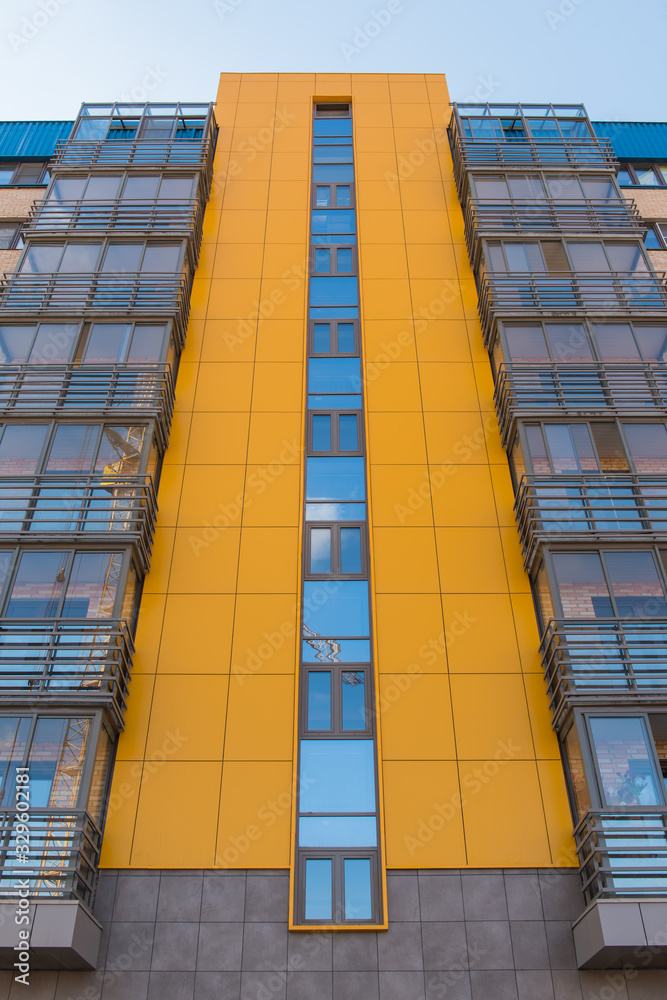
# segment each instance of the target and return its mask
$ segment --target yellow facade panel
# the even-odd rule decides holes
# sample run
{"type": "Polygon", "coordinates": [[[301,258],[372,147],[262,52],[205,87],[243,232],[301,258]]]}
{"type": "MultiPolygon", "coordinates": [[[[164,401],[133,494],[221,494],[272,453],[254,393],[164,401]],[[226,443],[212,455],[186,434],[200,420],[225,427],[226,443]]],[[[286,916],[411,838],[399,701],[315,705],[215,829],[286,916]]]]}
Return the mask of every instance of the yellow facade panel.
{"type": "Polygon", "coordinates": [[[380,721],[383,759],[404,761],[415,760],[426,761],[447,760],[452,761],[456,759],[456,752],[451,711],[449,707],[449,677],[423,673],[401,674],[382,673],[380,680],[380,721]]]}
{"type": "Polygon", "coordinates": [[[295,594],[264,594],[237,594],[234,615],[231,673],[240,679],[239,684],[247,677],[266,674],[295,674],[295,648],[297,631],[295,621],[295,594]]]}
{"type": "Polygon", "coordinates": [[[200,360],[205,363],[234,362],[252,363],[255,356],[257,324],[255,318],[249,319],[229,318],[225,319],[207,319],[202,345],[200,360]]]}
{"type": "Polygon", "coordinates": [[[413,362],[417,360],[414,326],[412,320],[377,320],[367,319],[363,325],[364,356],[367,363],[367,382],[378,378],[390,362],[413,362]]]}
{"type": "Polygon", "coordinates": [[[146,755],[149,760],[158,760],[165,751],[163,746],[170,733],[178,732],[177,745],[169,755],[169,760],[179,761],[210,761],[222,759],[229,679],[227,675],[219,676],[186,671],[182,674],[162,674],[156,678],[151,708],[146,749],[146,755]]]}
{"type": "Polygon", "coordinates": [[[378,644],[378,665],[380,673],[400,674],[439,673],[447,672],[446,642],[443,621],[443,615],[438,594],[379,594],[376,601],[378,644]]]}
{"type": "Polygon", "coordinates": [[[440,319],[419,319],[416,324],[417,355],[420,362],[431,362],[464,363],[470,361],[470,350],[466,325],[464,320],[440,319]]]}
{"type": "MultiPolygon", "coordinates": [[[[551,864],[558,868],[578,868],[578,862],[572,830],[573,821],[569,805],[562,763],[558,760],[538,760],[537,765],[542,798],[547,823],[551,854],[551,864]]],[[[553,872],[543,876],[543,884],[547,889],[557,883],[559,872],[553,872]]]]}
{"type": "Polygon", "coordinates": [[[452,673],[486,675],[521,673],[521,663],[509,595],[488,593],[442,594],[442,604],[445,623],[449,668],[452,673]]]}
{"type": "Polygon", "coordinates": [[[160,761],[147,760],[144,765],[131,857],[131,866],[141,868],[214,868],[215,845],[221,766],[220,762],[200,761],[160,761]],[[176,808],[175,803],[197,803],[197,822],[193,823],[192,811],[187,808],[176,808]]]}
{"type": "Polygon", "coordinates": [[[369,418],[369,452],[372,465],[406,465],[415,464],[423,466],[426,461],[426,451],[423,420],[422,414],[417,412],[394,413],[390,412],[375,412],[369,418]]]}
{"type": "Polygon", "coordinates": [[[370,314],[374,306],[373,286],[368,286],[369,282],[378,279],[390,279],[406,281],[408,276],[408,270],[405,249],[401,244],[369,244],[361,248],[360,257],[361,272],[364,280],[364,295],[366,310],[370,314]]]}
{"type": "Polygon", "coordinates": [[[303,369],[301,364],[285,362],[279,363],[271,363],[257,362],[254,367],[254,379],[252,389],[252,411],[276,412],[301,410],[303,369]]]}
{"type": "Polygon", "coordinates": [[[246,482],[246,471],[244,465],[199,465],[189,464],[185,472],[178,516],[178,525],[182,528],[197,528],[209,523],[222,526],[240,526],[243,509],[241,500],[246,482]]]}
{"type": "Polygon", "coordinates": [[[447,594],[460,593],[505,593],[508,589],[507,579],[499,528],[487,527],[436,527],[438,554],[441,571],[442,592],[447,594]]]}
{"type": "Polygon", "coordinates": [[[292,755],[294,724],[293,714],[294,702],[294,678],[283,675],[251,675],[233,674],[230,679],[228,718],[225,733],[225,761],[275,760],[291,761],[292,755]]]}
{"type": "Polygon", "coordinates": [[[443,761],[385,761],[382,766],[385,805],[387,865],[391,868],[441,868],[445,858],[447,867],[466,867],[466,857],[458,775],[455,762],[443,761]]]}
{"type": "Polygon", "coordinates": [[[256,358],[257,362],[267,363],[278,362],[282,363],[291,362],[303,362],[304,353],[303,319],[267,319],[260,320],[257,326],[257,337],[256,358]]]}
{"type": "Polygon", "coordinates": [[[244,527],[242,532],[238,579],[238,592],[243,593],[287,593],[296,595],[298,554],[298,532],[296,528],[244,527]]]}
{"type": "Polygon", "coordinates": [[[272,466],[248,464],[243,519],[244,525],[259,527],[284,526],[298,527],[299,517],[300,468],[281,465],[272,466]]]}
{"type": "Polygon", "coordinates": [[[482,465],[432,465],[430,469],[431,479],[431,492],[435,524],[441,526],[491,527],[497,524],[497,513],[489,468],[482,465]]]}
{"type": "Polygon", "coordinates": [[[225,868],[288,868],[290,853],[290,824],[292,797],[292,762],[270,761],[226,761],[223,768],[218,837],[216,843],[215,866],[225,868]]]}
{"type": "Polygon", "coordinates": [[[451,674],[451,692],[458,753],[461,759],[497,759],[501,748],[508,748],[504,752],[511,760],[530,760],[536,758],[522,675],[481,673],[451,674]]]}
{"type": "Polygon", "coordinates": [[[128,714],[127,723],[123,734],[123,738],[118,747],[116,761],[142,761],[146,754],[146,744],[153,702],[153,695],[155,684],[155,675],[133,672],[132,687],[132,712],[128,714]]]}
{"type": "Polygon", "coordinates": [[[221,363],[202,363],[199,367],[194,404],[195,411],[240,411],[249,409],[252,392],[253,376],[253,365],[246,363],[240,363],[229,366],[221,363]]]}
{"type": "Polygon", "coordinates": [[[430,526],[433,522],[427,464],[391,465],[372,464],[371,469],[371,496],[373,507],[373,524],[378,527],[390,526],[430,526]]]}
{"type": "Polygon", "coordinates": [[[549,866],[552,862],[544,811],[541,799],[536,761],[511,759],[512,744],[502,740],[490,758],[467,761],[459,760],[468,862],[470,866],[478,868],[499,866],[517,868],[549,866]]]}
{"type": "MultiPolygon", "coordinates": [[[[159,674],[208,674],[223,675],[229,673],[234,617],[234,595],[221,593],[172,593],[167,596],[157,669],[159,674]]],[[[212,549],[217,538],[213,529],[202,541],[210,538],[209,545],[212,549]]],[[[177,576],[173,581],[177,588],[181,582],[177,576]]]]}
{"type": "Polygon", "coordinates": [[[253,410],[251,414],[247,461],[253,464],[260,464],[270,466],[298,465],[300,458],[302,422],[301,413],[260,411],[253,410]]]}
{"type": "Polygon", "coordinates": [[[170,586],[172,591],[188,594],[199,594],[234,593],[241,530],[237,527],[224,527],[224,520],[220,527],[204,525],[177,529],[173,552],[170,586]]]}
{"type": "Polygon", "coordinates": [[[463,363],[449,364],[430,362],[420,362],[419,373],[424,411],[477,411],[479,407],[473,368],[472,364],[463,363]]]}
{"type": "Polygon", "coordinates": [[[369,376],[366,388],[369,413],[384,411],[419,411],[421,407],[421,399],[418,366],[410,362],[388,363],[383,367],[376,360],[366,362],[366,369],[369,376]]]}
{"type": "Polygon", "coordinates": [[[243,463],[246,459],[250,416],[249,412],[200,412],[193,414],[188,438],[186,442],[188,464],[198,465],[217,464],[234,464],[243,463]]]}
{"type": "Polygon", "coordinates": [[[375,555],[375,580],[377,593],[433,593],[438,591],[438,571],[435,540],[433,530],[425,527],[378,527],[373,530],[373,536],[375,555]]]}

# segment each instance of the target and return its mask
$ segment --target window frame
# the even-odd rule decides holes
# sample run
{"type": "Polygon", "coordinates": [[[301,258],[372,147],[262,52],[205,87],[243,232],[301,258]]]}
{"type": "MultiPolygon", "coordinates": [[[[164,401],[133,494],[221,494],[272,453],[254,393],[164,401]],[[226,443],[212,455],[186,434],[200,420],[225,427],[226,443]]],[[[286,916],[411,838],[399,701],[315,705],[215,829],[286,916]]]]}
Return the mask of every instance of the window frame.
{"type": "Polygon", "coordinates": [[[320,521],[316,522],[305,522],[304,527],[303,556],[303,581],[349,580],[354,581],[364,581],[368,579],[369,570],[368,545],[368,535],[366,522],[360,521],[320,521]],[[313,530],[331,530],[331,570],[326,573],[315,573],[310,571],[312,547],[311,539],[313,530]],[[360,529],[360,570],[356,573],[342,573],[341,568],[341,551],[340,532],[345,529],[360,529]]]}
{"type": "Polygon", "coordinates": [[[356,318],[341,319],[335,318],[309,318],[308,325],[308,358],[314,358],[345,357],[349,358],[360,357],[361,338],[360,331],[360,320],[356,318]],[[340,352],[336,349],[331,349],[327,352],[318,352],[314,351],[315,343],[315,328],[316,324],[323,325],[329,324],[330,330],[330,344],[331,348],[338,343],[338,324],[348,324],[353,326],[353,350],[348,352],[340,352]]]}
{"type": "Polygon", "coordinates": [[[337,276],[354,277],[358,276],[358,257],[356,244],[323,244],[321,245],[312,245],[310,250],[309,271],[309,277],[318,277],[337,276]],[[324,271],[316,271],[316,258],[317,252],[323,250],[329,250],[330,270],[324,271]],[[352,259],[350,270],[338,270],[338,250],[350,250],[352,259]]]}
{"type": "Polygon", "coordinates": [[[303,664],[300,682],[301,688],[299,700],[301,718],[299,729],[302,738],[329,738],[333,739],[374,738],[375,731],[373,707],[370,703],[370,695],[372,688],[372,665],[368,663],[338,663],[331,661],[303,664]],[[342,674],[347,673],[357,673],[363,671],[365,680],[365,715],[367,726],[363,729],[342,729],[342,674]],[[331,729],[309,729],[308,724],[308,679],[311,673],[330,673],[332,684],[331,707],[331,729]]]}
{"type": "Polygon", "coordinates": [[[24,159],[22,160],[4,160],[0,161],[0,169],[13,166],[14,168],[11,180],[4,183],[0,183],[0,188],[9,187],[31,188],[36,187],[47,187],[51,179],[49,171],[49,160],[40,160],[24,159]],[[34,163],[41,163],[42,167],[38,175],[39,181],[22,182],[20,179],[21,167],[25,164],[31,164],[34,163]]]}
{"type": "Polygon", "coordinates": [[[363,411],[352,409],[319,409],[308,409],[307,418],[308,423],[307,442],[307,455],[315,457],[334,457],[341,456],[346,457],[363,456],[365,452],[365,440],[363,416],[363,411]],[[331,416],[331,449],[327,451],[315,450],[313,443],[314,434],[313,427],[313,416],[331,416]],[[344,450],[340,448],[340,426],[338,418],[342,416],[353,416],[357,416],[357,431],[358,445],[355,450],[344,450]]]}

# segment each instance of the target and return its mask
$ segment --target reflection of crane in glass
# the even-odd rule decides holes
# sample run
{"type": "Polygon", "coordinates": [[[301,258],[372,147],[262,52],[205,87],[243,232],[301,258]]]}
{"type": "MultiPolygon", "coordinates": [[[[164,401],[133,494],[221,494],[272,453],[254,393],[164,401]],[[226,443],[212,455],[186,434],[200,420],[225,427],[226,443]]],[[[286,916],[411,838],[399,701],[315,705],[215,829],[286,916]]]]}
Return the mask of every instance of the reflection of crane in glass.
{"type": "MultiPolygon", "coordinates": [[[[110,427],[105,428],[105,435],[119,459],[105,466],[103,474],[105,478],[105,490],[113,497],[108,523],[109,530],[131,530],[134,526],[134,515],[138,493],[137,486],[129,484],[114,485],[114,478],[126,475],[137,475],[145,428],[140,426],[125,427],[126,437],[110,427]],[[106,476],[112,477],[106,482],[106,476]]],[[[92,527],[102,527],[101,523],[92,527]]]]}
{"type": "Polygon", "coordinates": [[[306,643],[312,647],[316,652],[316,658],[321,661],[339,662],[338,655],[341,651],[341,645],[337,640],[328,638],[321,637],[318,633],[310,629],[307,625],[303,624],[303,632],[306,643]]]}
{"type": "Polygon", "coordinates": [[[363,675],[363,671],[343,671],[341,675],[343,684],[354,685],[362,684],[364,679],[363,675]]]}
{"type": "MultiPolygon", "coordinates": [[[[41,867],[43,873],[35,882],[35,888],[48,890],[50,895],[67,892],[62,876],[72,867],[76,830],[76,816],[51,817],[46,820],[43,838],[37,837],[32,840],[42,840],[41,867]]],[[[56,809],[74,808],[78,796],[90,723],[89,719],[75,719],[68,720],[67,729],[56,768],[49,798],[49,808],[56,809]]]]}

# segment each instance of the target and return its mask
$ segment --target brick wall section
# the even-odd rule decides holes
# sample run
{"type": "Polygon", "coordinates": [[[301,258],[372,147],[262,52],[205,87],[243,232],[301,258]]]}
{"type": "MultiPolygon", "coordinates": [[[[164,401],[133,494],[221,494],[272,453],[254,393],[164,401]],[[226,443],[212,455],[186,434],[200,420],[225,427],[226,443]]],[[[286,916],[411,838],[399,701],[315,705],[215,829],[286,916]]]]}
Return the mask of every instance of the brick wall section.
{"type": "Polygon", "coordinates": [[[20,257],[21,251],[19,250],[0,250],[0,276],[4,273],[8,273],[13,272],[16,268],[20,257]]]}
{"type": "Polygon", "coordinates": [[[667,219],[667,187],[665,188],[637,189],[633,189],[629,196],[635,203],[640,213],[644,218],[651,219],[667,219]]]}
{"type": "Polygon", "coordinates": [[[667,250],[653,250],[648,252],[648,254],[656,271],[661,272],[667,272],[667,250]]]}
{"type": "Polygon", "coordinates": [[[0,219],[26,219],[34,201],[41,200],[44,196],[44,188],[0,188],[0,219]]]}
{"type": "MultiPolygon", "coordinates": [[[[597,972],[577,972],[570,924],[584,910],[578,874],[572,869],[548,870],[523,869],[488,872],[448,870],[388,873],[389,927],[388,932],[289,933],[287,927],[289,876],[285,871],[102,871],[94,913],[105,927],[96,972],[30,972],[29,1000],[434,1000],[634,1000],[663,1000],[667,994],[667,971],[597,972]]],[[[0,972],[0,997],[8,997],[12,971],[0,972]]]]}

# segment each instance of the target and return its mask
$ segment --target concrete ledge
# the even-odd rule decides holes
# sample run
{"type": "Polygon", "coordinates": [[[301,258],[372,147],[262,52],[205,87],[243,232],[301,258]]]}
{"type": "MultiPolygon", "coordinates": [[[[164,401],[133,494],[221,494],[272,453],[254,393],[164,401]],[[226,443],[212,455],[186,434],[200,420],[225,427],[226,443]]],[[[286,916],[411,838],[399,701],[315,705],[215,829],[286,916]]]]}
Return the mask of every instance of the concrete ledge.
{"type": "Polygon", "coordinates": [[[14,963],[18,961],[17,945],[21,942],[19,931],[29,931],[28,947],[30,971],[53,970],[95,970],[102,931],[101,925],[78,900],[32,900],[29,907],[29,923],[16,924],[18,903],[4,901],[0,906],[0,970],[14,969],[14,963]]]}
{"type": "Polygon", "coordinates": [[[636,969],[667,969],[667,899],[651,900],[635,900],[614,899],[610,900],[599,900],[591,904],[572,926],[578,967],[582,969],[614,969],[626,966],[636,969]]]}

